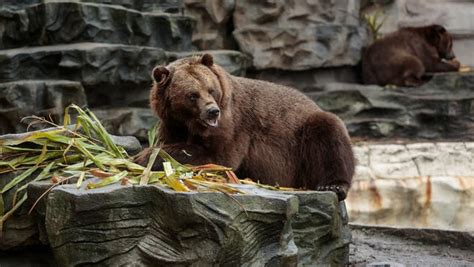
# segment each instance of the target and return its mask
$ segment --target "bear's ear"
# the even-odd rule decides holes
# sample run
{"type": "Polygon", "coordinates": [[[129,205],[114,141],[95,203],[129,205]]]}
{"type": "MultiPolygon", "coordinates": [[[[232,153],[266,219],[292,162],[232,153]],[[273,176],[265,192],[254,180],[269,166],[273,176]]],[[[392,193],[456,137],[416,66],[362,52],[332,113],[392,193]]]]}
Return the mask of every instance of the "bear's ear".
{"type": "Polygon", "coordinates": [[[437,33],[442,34],[446,32],[446,30],[443,26],[439,25],[435,25],[437,24],[433,25],[433,30],[437,33]]]}
{"type": "Polygon", "coordinates": [[[169,80],[170,76],[170,72],[166,67],[162,66],[158,66],[154,68],[152,72],[152,77],[155,82],[160,85],[163,85],[169,80]]]}
{"type": "Polygon", "coordinates": [[[204,65],[208,67],[211,67],[214,63],[214,61],[212,55],[211,55],[207,53],[203,55],[202,56],[200,60],[200,62],[204,65]]]}

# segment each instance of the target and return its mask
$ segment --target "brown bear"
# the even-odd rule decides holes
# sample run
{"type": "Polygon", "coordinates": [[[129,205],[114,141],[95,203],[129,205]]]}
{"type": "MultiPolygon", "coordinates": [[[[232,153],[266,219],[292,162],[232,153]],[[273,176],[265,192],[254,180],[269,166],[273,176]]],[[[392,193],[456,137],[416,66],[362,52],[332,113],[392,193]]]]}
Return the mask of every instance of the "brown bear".
{"type": "Polygon", "coordinates": [[[407,86],[407,87],[418,86],[424,83],[423,75],[427,72],[442,72],[457,71],[460,66],[460,62],[454,60],[455,56],[452,49],[452,38],[445,28],[439,25],[431,25],[423,27],[409,27],[403,28],[376,41],[364,50],[362,60],[362,74],[364,83],[369,84],[407,86]]]}
{"type": "MultiPolygon", "coordinates": [[[[354,173],[354,157],[349,136],[343,122],[333,114],[322,111],[313,101],[295,89],[267,82],[232,76],[215,63],[211,55],[207,54],[200,57],[193,57],[181,59],[167,66],[157,66],[152,73],[154,81],[150,96],[151,108],[161,120],[161,127],[159,137],[163,149],[180,162],[195,165],[213,163],[233,168],[241,178],[248,177],[266,184],[277,184],[281,186],[312,189],[336,192],[340,200],[345,199],[354,173]]],[[[149,149],[142,152],[136,161],[143,165],[147,164],[150,153],[149,149]]],[[[152,168],[157,169],[161,168],[161,161],[152,168]]]]}

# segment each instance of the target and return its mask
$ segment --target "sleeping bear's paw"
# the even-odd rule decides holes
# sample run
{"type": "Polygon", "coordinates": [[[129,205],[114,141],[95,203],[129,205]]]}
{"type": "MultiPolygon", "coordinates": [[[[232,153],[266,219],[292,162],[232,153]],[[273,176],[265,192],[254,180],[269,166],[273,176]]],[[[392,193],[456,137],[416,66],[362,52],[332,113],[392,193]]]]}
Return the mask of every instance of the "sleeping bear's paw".
{"type": "Polygon", "coordinates": [[[324,186],[319,186],[315,189],[318,191],[331,191],[335,193],[336,193],[337,196],[339,201],[341,201],[345,199],[347,195],[348,191],[348,186],[342,185],[326,185],[324,186]]]}

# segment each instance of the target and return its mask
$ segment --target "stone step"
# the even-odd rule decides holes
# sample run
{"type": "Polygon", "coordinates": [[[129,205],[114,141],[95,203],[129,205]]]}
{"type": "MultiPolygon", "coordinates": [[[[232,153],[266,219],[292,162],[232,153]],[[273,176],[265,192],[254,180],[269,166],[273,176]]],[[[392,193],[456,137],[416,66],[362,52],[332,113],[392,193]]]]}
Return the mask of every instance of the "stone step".
{"type": "Polygon", "coordinates": [[[362,143],[354,145],[354,150],[358,163],[352,187],[346,200],[351,221],[356,223],[388,225],[398,227],[420,227],[446,229],[464,231],[474,231],[472,220],[474,209],[474,142],[425,142],[423,143],[393,143],[389,144],[373,143],[362,143]]]}
{"type": "Polygon", "coordinates": [[[320,91],[307,93],[322,109],[335,113],[344,120],[352,137],[358,137],[372,139],[462,140],[474,140],[474,110],[473,106],[474,100],[474,73],[446,73],[434,75],[429,82],[418,88],[384,88],[377,86],[367,86],[355,84],[347,84],[337,83],[327,84],[319,88],[320,91]]]}
{"type": "MultiPolygon", "coordinates": [[[[122,45],[114,44],[86,43],[14,49],[6,50],[0,50],[0,82],[24,80],[63,79],[67,80],[80,81],[86,90],[88,103],[91,107],[106,106],[148,106],[148,95],[151,83],[151,78],[150,74],[153,67],[157,65],[163,65],[177,58],[189,55],[189,53],[169,53],[159,48],[122,45]]],[[[235,51],[217,50],[208,52],[215,55],[215,62],[223,66],[227,70],[236,75],[243,74],[248,65],[248,58],[241,53],[235,51]]],[[[195,52],[196,55],[203,52],[195,52]]]]}
{"type": "Polygon", "coordinates": [[[8,7],[8,8],[19,9],[42,3],[60,2],[93,3],[109,5],[114,6],[119,6],[139,11],[148,12],[156,12],[177,13],[182,12],[183,0],[71,0],[67,1],[59,0],[4,0],[4,5],[8,7]]]}
{"type": "Polygon", "coordinates": [[[85,42],[111,43],[157,47],[170,51],[187,51],[192,50],[192,18],[185,16],[161,13],[143,13],[118,6],[73,2],[53,2],[26,7],[21,10],[13,10],[5,9],[0,12],[0,22],[4,25],[0,30],[0,49],[14,48],[28,46],[39,46],[85,42]]]}
{"type": "Polygon", "coordinates": [[[0,134],[19,132],[24,132],[28,124],[20,123],[21,119],[27,116],[36,115],[42,117],[51,117],[56,122],[61,122],[64,112],[64,108],[73,103],[82,106],[86,105],[86,98],[84,89],[79,82],[60,80],[31,80],[27,81],[23,80],[14,82],[0,83],[0,134]]]}
{"type": "Polygon", "coordinates": [[[78,44],[62,45],[16,49],[0,51],[0,65],[4,67],[0,71],[0,82],[13,81],[25,79],[63,79],[80,81],[86,90],[88,102],[90,106],[107,105],[127,105],[127,95],[135,94],[137,90],[148,90],[151,83],[150,73],[152,68],[158,64],[165,64],[169,58],[164,50],[157,48],[109,44],[89,43],[80,43],[78,44]]]}

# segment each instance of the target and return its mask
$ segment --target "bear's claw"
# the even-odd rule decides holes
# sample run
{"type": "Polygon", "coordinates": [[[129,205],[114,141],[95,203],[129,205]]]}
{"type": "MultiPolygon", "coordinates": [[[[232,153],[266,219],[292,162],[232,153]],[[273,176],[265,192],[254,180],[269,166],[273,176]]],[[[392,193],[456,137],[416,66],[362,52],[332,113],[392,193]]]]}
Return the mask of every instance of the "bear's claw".
{"type": "Polygon", "coordinates": [[[321,186],[317,187],[316,191],[330,191],[334,192],[338,196],[338,200],[341,201],[345,199],[347,195],[347,191],[344,186],[334,185],[324,185],[326,186],[321,186]]]}

